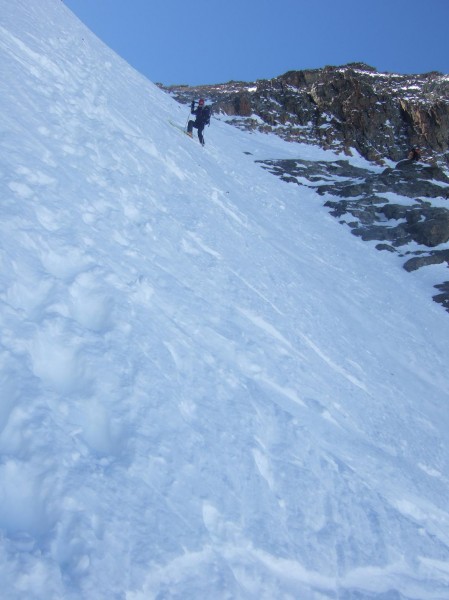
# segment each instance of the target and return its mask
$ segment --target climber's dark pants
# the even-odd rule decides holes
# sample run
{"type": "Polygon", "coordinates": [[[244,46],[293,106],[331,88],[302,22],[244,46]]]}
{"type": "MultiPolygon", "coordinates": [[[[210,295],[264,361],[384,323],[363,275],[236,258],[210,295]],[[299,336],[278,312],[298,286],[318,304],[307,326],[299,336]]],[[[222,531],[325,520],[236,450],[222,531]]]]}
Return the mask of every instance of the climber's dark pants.
{"type": "Polygon", "coordinates": [[[192,129],[195,128],[198,130],[198,137],[201,144],[204,145],[204,138],[203,136],[204,124],[194,121],[190,120],[188,124],[188,132],[192,134],[192,129]]]}

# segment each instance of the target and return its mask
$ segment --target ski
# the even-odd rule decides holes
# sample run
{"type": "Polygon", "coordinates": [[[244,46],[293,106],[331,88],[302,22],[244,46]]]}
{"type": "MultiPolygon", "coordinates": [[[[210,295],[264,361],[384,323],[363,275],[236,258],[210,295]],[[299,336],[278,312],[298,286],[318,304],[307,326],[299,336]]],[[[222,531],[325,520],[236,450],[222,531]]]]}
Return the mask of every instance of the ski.
{"type": "Polygon", "coordinates": [[[189,137],[193,137],[187,133],[186,129],[171,120],[168,120],[169,124],[173,126],[175,128],[189,137]]]}
{"type": "MultiPolygon", "coordinates": [[[[169,121],[168,119],[169,124],[182,133],[193,139],[193,134],[189,134],[186,130],[186,129],[182,127],[178,124],[169,119],[169,121]]],[[[204,148],[204,144],[200,144],[203,146],[204,148]]]]}

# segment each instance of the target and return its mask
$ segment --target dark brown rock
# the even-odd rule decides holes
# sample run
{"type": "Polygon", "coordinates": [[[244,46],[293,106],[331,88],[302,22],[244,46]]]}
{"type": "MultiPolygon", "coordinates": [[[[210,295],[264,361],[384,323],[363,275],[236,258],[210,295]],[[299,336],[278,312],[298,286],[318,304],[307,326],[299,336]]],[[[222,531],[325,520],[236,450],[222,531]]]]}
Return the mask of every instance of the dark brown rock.
{"type": "Polygon", "coordinates": [[[436,72],[419,75],[403,75],[379,72],[364,63],[352,63],[343,67],[325,67],[321,69],[290,71],[276,78],[249,83],[232,81],[224,84],[192,87],[184,86],[172,86],[164,88],[182,102],[188,103],[193,96],[205,96],[212,102],[214,110],[238,118],[234,123],[244,128],[274,131],[285,139],[306,142],[341,151],[347,154],[354,148],[370,161],[381,161],[386,158],[396,161],[406,158],[411,147],[420,146],[424,158],[442,156],[449,152],[449,77],[436,72]]]}

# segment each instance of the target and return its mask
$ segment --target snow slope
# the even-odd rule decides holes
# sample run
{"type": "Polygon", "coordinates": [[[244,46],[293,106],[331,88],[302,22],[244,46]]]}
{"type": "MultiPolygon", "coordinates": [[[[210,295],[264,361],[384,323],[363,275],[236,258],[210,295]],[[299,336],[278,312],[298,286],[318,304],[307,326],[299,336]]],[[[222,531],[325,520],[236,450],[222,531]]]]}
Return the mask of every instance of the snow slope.
{"type": "Polygon", "coordinates": [[[331,153],[286,143],[275,137],[243,133],[216,119],[206,133],[205,149],[169,125],[169,119],[185,125],[185,110],[142,77],[95,38],[58,0],[0,0],[1,102],[0,145],[0,577],[3,599],[129,599],[390,599],[441,600],[449,598],[449,440],[447,350],[449,320],[444,310],[429,299],[428,289],[391,259],[350,235],[322,208],[313,191],[284,183],[254,164],[257,158],[303,157],[336,160],[331,153]]]}

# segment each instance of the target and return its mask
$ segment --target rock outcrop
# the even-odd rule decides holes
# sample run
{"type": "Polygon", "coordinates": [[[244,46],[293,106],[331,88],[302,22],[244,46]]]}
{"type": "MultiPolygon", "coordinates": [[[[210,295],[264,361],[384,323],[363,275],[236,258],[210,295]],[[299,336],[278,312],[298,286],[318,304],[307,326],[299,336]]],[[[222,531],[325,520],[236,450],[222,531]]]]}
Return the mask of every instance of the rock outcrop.
{"type": "MultiPolygon", "coordinates": [[[[413,271],[427,265],[449,264],[449,207],[432,205],[437,201],[444,205],[449,198],[449,177],[441,167],[406,160],[401,162],[394,168],[371,170],[351,165],[348,160],[328,161],[307,161],[299,159],[259,161],[262,166],[285,181],[312,188],[325,199],[325,205],[340,222],[349,226],[353,234],[367,241],[379,241],[375,248],[396,253],[402,259],[405,271],[413,271]],[[396,196],[399,202],[393,201],[396,196]]],[[[441,303],[449,312],[449,281],[435,286],[441,292],[434,296],[434,300],[441,303]]]]}
{"type": "Polygon", "coordinates": [[[242,128],[273,132],[287,140],[305,142],[348,153],[354,149],[370,161],[382,161],[385,157],[396,162],[405,158],[410,147],[419,146],[427,157],[445,157],[449,162],[449,76],[435,72],[419,75],[403,75],[379,72],[364,64],[354,63],[341,67],[327,67],[319,69],[288,72],[276,78],[248,83],[232,81],[224,84],[192,87],[184,86],[161,86],[181,102],[188,103],[192,97],[205,96],[213,105],[214,111],[233,117],[233,124],[242,128]]]}

